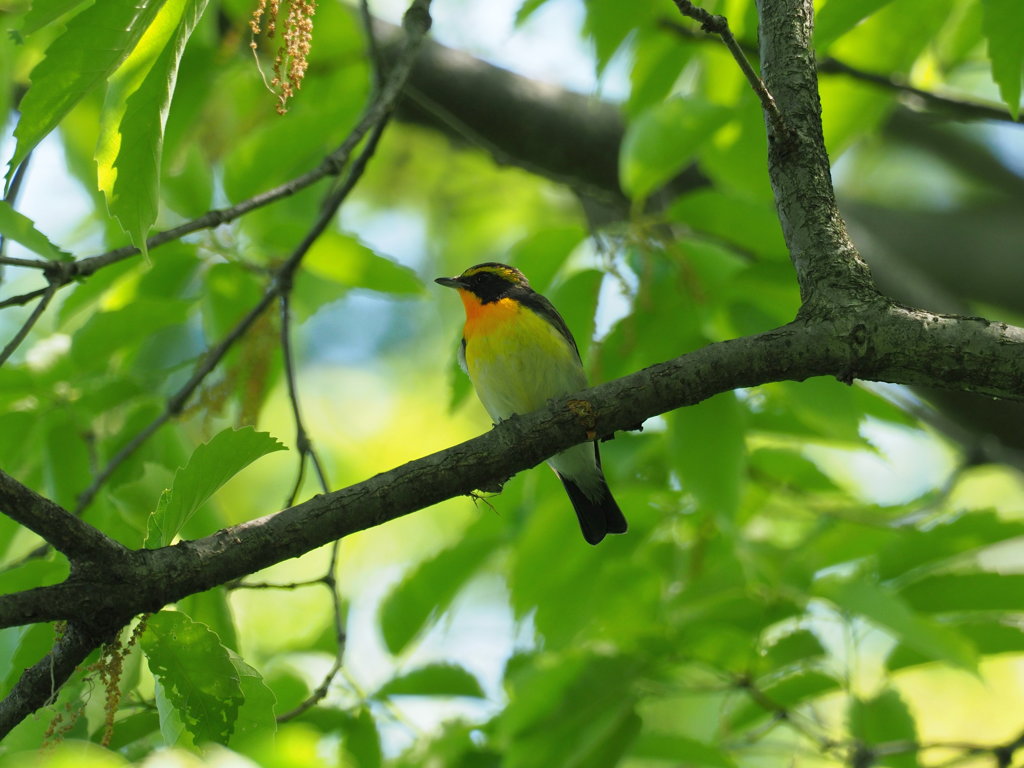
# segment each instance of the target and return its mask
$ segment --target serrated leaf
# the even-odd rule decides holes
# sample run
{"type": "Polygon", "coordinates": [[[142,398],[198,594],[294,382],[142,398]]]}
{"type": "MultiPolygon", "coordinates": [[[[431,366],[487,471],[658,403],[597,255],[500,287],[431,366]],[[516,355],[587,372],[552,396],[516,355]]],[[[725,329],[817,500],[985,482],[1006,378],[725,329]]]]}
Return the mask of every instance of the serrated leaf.
{"type": "Polygon", "coordinates": [[[317,276],[350,288],[364,288],[388,293],[407,294],[421,293],[425,288],[413,271],[381,256],[352,236],[330,231],[324,233],[310,249],[303,263],[304,269],[317,276]]]}
{"type": "Polygon", "coordinates": [[[32,220],[13,209],[7,201],[0,201],[0,235],[16,242],[35,253],[52,260],[70,260],[73,256],[54,245],[43,233],[36,229],[32,220]]]}
{"type": "Polygon", "coordinates": [[[150,518],[145,546],[151,548],[169,545],[194,513],[226,482],[255,460],[269,453],[287,449],[268,433],[254,431],[253,426],[239,429],[229,428],[219,433],[209,441],[196,448],[186,465],[177,469],[171,489],[164,492],[156,510],[150,518]]]}
{"type": "Polygon", "coordinates": [[[171,611],[162,611],[149,618],[140,643],[151,671],[163,687],[166,697],[197,744],[211,741],[226,744],[235,727],[239,709],[244,700],[242,685],[228,650],[221,645],[216,635],[204,625],[194,622],[184,614],[171,611]]]}
{"type": "Polygon", "coordinates": [[[620,150],[619,165],[621,184],[625,192],[635,201],[642,201],[685,168],[696,156],[702,145],[730,119],[730,109],[695,98],[676,98],[667,100],[644,111],[628,125],[620,150]]]}
{"type": "Polygon", "coordinates": [[[458,543],[427,560],[408,573],[401,583],[394,588],[381,604],[381,630],[388,649],[392,654],[398,654],[432,621],[446,609],[458,592],[478,570],[493,551],[495,540],[469,530],[458,543]]]}
{"type": "Polygon", "coordinates": [[[393,678],[382,686],[373,696],[380,698],[399,695],[432,696],[454,696],[484,698],[484,693],[476,677],[462,667],[450,664],[432,664],[414,670],[393,678]]]}
{"type": "Polygon", "coordinates": [[[983,31],[988,43],[988,53],[992,66],[992,76],[999,87],[1000,93],[1014,119],[1019,120],[1024,59],[1024,4],[1019,0],[983,0],[983,31]]]}
{"type": "Polygon", "coordinates": [[[111,74],[128,56],[157,15],[165,0],[99,0],[72,19],[62,34],[51,43],[44,58],[33,70],[30,77],[31,83],[20,103],[20,117],[14,132],[18,143],[7,173],[8,183],[16,168],[41,139],[50,132],[80,99],[111,74]]]}
{"type": "Polygon", "coordinates": [[[844,609],[868,619],[892,633],[899,641],[935,660],[941,660],[973,672],[977,665],[977,653],[972,643],[956,631],[918,614],[898,595],[882,586],[863,579],[849,581],[831,577],[822,579],[815,584],[814,592],[844,609]]]}
{"type": "Polygon", "coordinates": [[[178,66],[186,44],[206,6],[208,0],[166,0],[165,5],[123,68],[132,82],[126,85],[127,97],[116,129],[106,131],[97,150],[99,162],[98,175],[101,187],[107,195],[108,208],[129,235],[133,244],[146,254],[146,237],[157,216],[159,178],[165,125],[177,75],[178,66]]]}
{"type": "Polygon", "coordinates": [[[889,4],[890,0],[829,0],[815,16],[814,41],[815,47],[820,51],[825,50],[837,39],[855,26],[862,20],[889,4]]]}
{"type": "Polygon", "coordinates": [[[22,35],[28,35],[55,21],[75,8],[83,4],[84,0],[33,0],[29,9],[25,14],[22,25],[19,31],[22,35]]]}

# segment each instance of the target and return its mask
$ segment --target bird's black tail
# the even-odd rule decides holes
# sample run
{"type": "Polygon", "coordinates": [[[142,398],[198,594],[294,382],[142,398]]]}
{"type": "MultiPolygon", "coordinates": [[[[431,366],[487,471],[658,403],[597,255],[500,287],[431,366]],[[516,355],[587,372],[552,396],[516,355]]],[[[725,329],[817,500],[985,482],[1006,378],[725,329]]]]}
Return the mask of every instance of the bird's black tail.
{"type": "Polygon", "coordinates": [[[602,477],[600,485],[594,498],[589,497],[571,480],[559,474],[561,480],[576,512],[583,535],[588,544],[596,545],[609,533],[626,533],[628,523],[602,477]]]}

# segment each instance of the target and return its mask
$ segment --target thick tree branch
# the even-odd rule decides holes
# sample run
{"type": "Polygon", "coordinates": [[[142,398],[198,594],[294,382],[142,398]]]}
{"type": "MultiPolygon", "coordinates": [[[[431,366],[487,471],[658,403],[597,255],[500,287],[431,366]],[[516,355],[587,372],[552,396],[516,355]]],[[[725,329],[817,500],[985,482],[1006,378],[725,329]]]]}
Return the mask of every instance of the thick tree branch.
{"type": "Polygon", "coordinates": [[[69,558],[74,563],[86,559],[121,559],[128,551],[118,543],[73,515],[52,501],[34,492],[0,470],[0,512],[37,534],[69,558]]]}
{"type": "Polygon", "coordinates": [[[784,235],[796,272],[805,312],[831,312],[839,308],[880,299],[867,267],[849,238],[837,208],[831,179],[830,164],[822,135],[821,110],[812,42],[813,8],[811,0],[759,0],[760,17],[761,69],[766,85],[774,97],[788,128],[788,134],[776,135],[771,119],[766,119],[769,141],[768,170],[784,235]]]}
{"type": "Polygon", "coordinates": [[[595,433],[605,435],[634,428],[648,418],[702,400],[717,393],[773,381],[831,375],[847,380],[853,377],[902,383],[939,385],[1021,400],[1024,392],[1024,329],[977,319],[933,314],[896,306],[881,308],[873,305],[830,320],[801,320],[760,335],[720,342],[558,401],[542,411],[508,420],[485,435],[405,465],[345,489],[317,497],[282,512],[228,528],[209,537],[165,548],[130,553],[128,566],[105,583],[77,578],[56,586],[0,597],[0,627],[58,618],[87,622],[98,615],[135,615],[299,555],[344,536],[377,525],[454,496],[467,494],[536,464],[595,433]]]}
{"type": "Polygon", "coordinates": [[[49,699],[56,696],[57,692],[102,639],[98,640],[73,625],[69,625],[58,639],[50,653],[23,674],[7,696],[0,703],[0,738],[4,737],[12,726],[27,717],[49,699]],[[39,701],[40,690],[46,693],[43,702],[39,701]]]}

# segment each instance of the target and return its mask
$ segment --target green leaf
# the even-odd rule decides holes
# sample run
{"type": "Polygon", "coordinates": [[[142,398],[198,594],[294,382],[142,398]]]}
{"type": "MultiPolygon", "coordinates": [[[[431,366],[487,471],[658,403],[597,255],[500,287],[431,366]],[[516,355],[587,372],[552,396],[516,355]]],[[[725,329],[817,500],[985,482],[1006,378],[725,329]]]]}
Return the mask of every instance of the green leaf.
{"type": "Polygon", "coordinates": [[[303,261],[303,268],[314,275],[350,288],[364,288],[388,293],[405,294],[422,293],[425,287],[413,271],[379,255],[354,237],[334,231],[328,231],[318,238],[303,261]]]}
{"type": "Polygon", "coordinates": [[[31,83],[20,103],[21,115],[14,132],[18,143],[8,171],[8,182],[19,164],[44,136],[54,129],[67,112],[120,65],[134,48],[161,8],[165,0],[98,0],[71,20],[65,30],[48,48],[45,57],[30,74],[31,83]]]}
{"type": "Polygon", "coordinates": [[[454,696],[484,698],[485,695],[476,677],[462,667],[449,664],[431,664],[395,677],[386,683],[374,694],[375,699],[401,695],[430,696],[454,696]]]}
{"type": "Polygon", "coordinates": [[[374,717],[369,709],[363,708],[355,716],[347,717],[342,721],[340,728],[342,736],[340,765],[344,768],[378,768],[382,765],[383,759],[380,738],[374,717]]]}
{"type": "Polygon", "coordinates": [[[509,704],[498,722],[498,737],[505,748],[505,768],[535,768],[539,766],[558,766],[562,768],[610,768],[616,765],[639,730],[639,719],[636,715],[632,687],[639,670],[634,660],[617,657],[553,656],[537,658],[537,665],[518,667],[507,681],[510,687],[509,704]]]}
{"type": "Polygon", "coordinates": [[[628,102],[629,115],[635,115],[666,98],[679,78],[683,68],[694,56],[695,46],[681,45],[678,36],[659,28],[654,30],[639,30],[630,77],[632,86],[628,102]]]}
{"type": "Polygon", "coordinates": [[[149,520],[146,547],[153,548],[169,545],[189,519],[222,485],[255,460],[267,454],[287,448],[267,433],[255,431],[252,426],[239,429],[226,429],[195,449],[187,464],[176,471],[172,487],[162,495],[156,510],[149,520]]]}
{"type": "Polygon", "coordinates": [[[693,159],[706,141],[731,118],[731,110],[699,99],[675,97],[663,102],[643,112],[628,125],[620,150],[619,167],[622,187],[635,202],[641,202],[685,168],[693,159]]]}
{"type": "Polygon", "coordinates": [[[157,331],[166,327],[182,323],[193,306],[187,300],[147,299],[139,298],[119,309],[93,314],[82,328],[75,333],[70,354],[73,364],[86,371],[93,371],[111,366],[115,353],[135,348],[157,331]]]}
{"type": "Polygon", "coordinates": [[[516,13],[515,21],[515,25],[518,26],[522,24],[537,10],[547,2],[547,0],[524,0],[516,13]]]}
{"type": "Polygon", "coordinates": [[[0,235],[16,242],[35,253],[52,260],[70,260],[73,256],[54,245],[43,233],[36,229],[32,220],[13,209],[7,201],[0,201],[0,235]]]}
{"type": "Polygon", "coordinates": [[[830,0],[815,14],[814,44],[817,50],[824,51],[837,39],[855,26],[862,20],[889,4],[890,0],[830,0]]]}
{"type": "Polygon", "coordinates": [[[225,587],[221,586],[212,589],[190,595],[177,602],[178,608],[195,621],[204,624],[216,633],[221,643],[235,652],[239,646],[235,624],[228,598],[228,592],[225,587]]]}
{"type": "Polygon", "coordinates": [[[482,524],[477,524],[465,533],[459,542],[422,563],[402,580],[381,603],[381,630],[388,650],[393,654],[399,654],[418,633],[445,610],[458,592],[478,570],[493,551],[495,540],[478,532],[488,529],[482,524]]]}
{"type": "Polygon", "coordinates": [[[684,736],[670,733],[648,732],[640,736],[631,751],[632,756],[648,760],[664,761],[669,763],[690,766],[707,766],[711,768],[734,768],[736,764],[730,756],[717,746],[684,736]]]}
{"type": "Polygon", "coordinates": [[[862,578],[850,581],[832,577],[819,580],[814,586],[814,593],[827,599],[843,609],[864,617],[889,631],[901,642],[935,660],[941,660],[973,672],[977,665],[977,653],[972,643],[955,630],[916,613],[901,597],[890,590],[862,578]]]}
{"type": "Polygon", "coordinates": [[[1024,574],[972,573],[947,573],[929,577],[913,583],[901,590],[899,595],[915,610],[927,613],[938,613],[980,611],[990,611],[1024,613],[1024,574]]]}
{"type": "Polygon", "coordinates": [[[999,87],[1000,93],[1014,119],[1019,119],[1024,61],[1024,5],[1020,0],[983,0],[983,31],[988,43],[988,54],[992,64],[992,76],[999,87]]]}
{"type": "Polygon", "coordinates": [[[220,644],[216,635],[204,625],[194,622],[183,614],[171,611],[162,611],[149,618],[140,643],[151,671],[161,684],[168,700],[197,744],[212,741],[225,745],[235,726],[244,697],[239,675],[227,649],[220,644]]]}
{"type": "Polygon", "coordinates": [[[3,686],[3,690],[10,691],[25,670],[39,661],[52,647],[54,640],[53,626],[46,624],[33,624],[25,627],[10,627],[2,630],[3,636],[0,640],[0,648],[3,652],[3,660],[0,664],[0,682],[3,686]]]}
{"type": "Polygon", "coordinates": [[[129,235],[132,243],[146,255],[146,237],[157,216],[159,178],[165,126],[180,60],[186,44],[206,6],[208,0],[165,0],[164,6],[122,69],[126,74],[119,90],[125,95],[118,125],[103,132],[97,151],[99,186],[107,195],[108,209],[129,235]]]}
{"type": "Polygon", "coordinates": [[[633,0],[627,4],[617,0],[588,0],[585,4],[586,15],[584,25],[584,32],[593,41],[596,56],[597,74],[600,75],[633,30],[643,23],[655,4],[650,0],[633,0]]]}
{"type": "MultiPolygon", "coordinates": [[[[980,654],[988,655],[1011,653],[1020,654],[1024,649],[1024,631],[1014,623],[1014,619],[1009,619],[1007,623],[991,620],[981,615],[976,615],[965,620],[958,620],[952,623],[960,633],[972,641],[980,654]]],[[[931,659],[901,643],[891,651],[886,661],[887,669],[894,671],[907,667],[930,663],[931,659]]]]}
{"type": "Polygon", "coordinates": [[[712,235],[751,253],[779,259],[789,256],[777,214],[773,204],[760,201],[755,202],[735,195],[728,195],[717,189],[702,189],[677,199],[669,208],[669,214],[672,219],[689,225],[694,231],[712,235]],[[742,221],[744,226],[736,226],[736,221],[742,221]]]}
{"type": "Polygon", "coordinates": [[[55,21],[82,4],[85,0],[32,0],[31,6],[25,15],[20,31],[21,35],[28,35],[55,21]]]}
{"type": "Polygon", "coordinates": [[[695,496],[701,508],[713,514],[721,521],[733,520],[743,492],[746,461],[744,411],[733,392],[726,392],[689,407],[680,409],[665,416],[670,422],[673,457],[684,490],[695,496]]]}
{"type": "Polygon", "coordinates": [[[233,743],[240,738],[251,736],[267,737],[273,735],[277,729],[275,714],[276,698],[257,670],[246,663],[242,658],[232,651],[228,650],[229,658],[238,677],[244,702],[239,708],[231,738],[233,743]]]}
{"type": "Polygon", "coordinates": [[[825,650],[815,634],[805,629],[800,629],[780,637],[764,651],[764,660],[769,671],[774,670],[815,658],[819,658],[825,654],[825,650]]]}
{"type": "MultiPolygon", "coordinates": [[[[915,746],[918,738],[915,721],[907,706],[896,691],[889,689],[870,699],[853,698],[850,704],[848,715],[850,735],[861,742],[868,748],[887,742],[902,742],[915,746]]],[[[877,759],[877,764],[894,768],[916,768],[918,764],[916,746],[906,751],[889,754],[882,753],[877,759]]]]}

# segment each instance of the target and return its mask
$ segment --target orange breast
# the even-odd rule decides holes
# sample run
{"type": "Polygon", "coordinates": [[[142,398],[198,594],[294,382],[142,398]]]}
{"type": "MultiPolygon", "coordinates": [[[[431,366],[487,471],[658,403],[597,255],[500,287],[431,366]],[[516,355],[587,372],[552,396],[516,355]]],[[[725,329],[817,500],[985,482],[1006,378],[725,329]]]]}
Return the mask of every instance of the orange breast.
{"type": "Polygon", "coordinates": [[[464,330],[464,335],[468,342],[474,335],[491,333],[497,327],[512,320],[520,311],[519,305],[511,299],[502,299],[484,304],[471,292],[460,289],[459,294],[465,307],[466,319],[464,330]]]}

